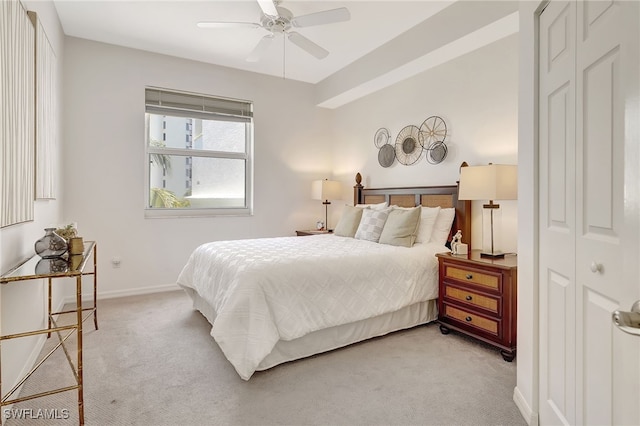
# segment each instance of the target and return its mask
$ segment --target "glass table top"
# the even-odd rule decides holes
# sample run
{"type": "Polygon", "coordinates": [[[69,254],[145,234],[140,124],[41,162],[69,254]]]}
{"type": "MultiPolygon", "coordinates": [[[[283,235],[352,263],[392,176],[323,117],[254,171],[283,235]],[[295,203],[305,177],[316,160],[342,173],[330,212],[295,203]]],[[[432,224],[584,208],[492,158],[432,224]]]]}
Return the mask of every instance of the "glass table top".
{"type": "Polygon", "coordinates": [[[52,258],[42,258],[35,254],[31,257],[0,276],[0,284],[5,284],[9,282],[52,277],[71,277],[81,275],[95,247],[95,241],[84,241],[84,249],[83,254],[75,255],[70,255],[66,254],[60,257],[52,258]]]}

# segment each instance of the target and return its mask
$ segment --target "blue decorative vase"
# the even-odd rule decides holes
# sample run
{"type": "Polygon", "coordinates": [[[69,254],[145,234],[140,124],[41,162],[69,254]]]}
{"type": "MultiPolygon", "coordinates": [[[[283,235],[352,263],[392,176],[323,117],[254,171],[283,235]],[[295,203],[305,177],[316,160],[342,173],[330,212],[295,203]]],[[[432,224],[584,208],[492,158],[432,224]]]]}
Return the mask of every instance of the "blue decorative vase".
{"type": "Polygon", "coordinates": [[[61,237],[54,232],[56,228],[45,228],[45,235],[37,241],[34,246],[35,252],[44,259],[56,258],[61,256],[68,251],[68,247],[67,242],[61,237]]]}

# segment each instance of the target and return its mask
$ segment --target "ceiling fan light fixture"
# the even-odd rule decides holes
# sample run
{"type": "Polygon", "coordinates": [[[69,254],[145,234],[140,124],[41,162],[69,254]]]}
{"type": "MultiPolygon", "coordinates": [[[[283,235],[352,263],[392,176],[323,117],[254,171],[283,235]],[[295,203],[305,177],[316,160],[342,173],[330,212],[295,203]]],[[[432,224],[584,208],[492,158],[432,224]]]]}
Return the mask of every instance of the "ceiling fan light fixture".
{"type": "Polygon", "coordinates": [[[322,59],[328,56],[329,52],[325,49],[310,40],[299,33],[295,32],[288,32],[288,39],[293,43],[305,51],[318,59],[322,59]]]}
{"type": "Polygon", "coordinates": [[[272,0],[257,0],[258,3],[264,14],[269,16],[276,17],[278,16],[278,11],[275,4],[272,0]]]}
{"type": "Polygon", "coordinates": [[[345,7],[317,12],[296,17],[291,20],[292,25],[297,28],[328,24],[349,21],[351,17],[349,10],[345,7]]]}
{"type": "Polygon", "coordinates": [[[246,60],[250,62],[257,62],[266,51],[275,35],[281,34],[286,35],[289,40],[300,48],[318,59],[324,59],[330,52],[306,37],[294,31],[289,31],[294,27],[305,27],[346,21],[350,20],[350,11],[345,7],[322,11],[295,17],[291,11],[280,6],[280,0],[256,0],[263,12],[259,23],[235,22],[199,22],[197,27],[204,28],[250,27],[263,29],[271,33],[261,39],[246,60]]]}
{"type": "Polygon", "coordinates": [[[272,42],[274,38],[274,34],[268,34],[261,39],[253,50],[246,59],[247,62],[258,62],[264,54],[268,49],[272,42]]]}

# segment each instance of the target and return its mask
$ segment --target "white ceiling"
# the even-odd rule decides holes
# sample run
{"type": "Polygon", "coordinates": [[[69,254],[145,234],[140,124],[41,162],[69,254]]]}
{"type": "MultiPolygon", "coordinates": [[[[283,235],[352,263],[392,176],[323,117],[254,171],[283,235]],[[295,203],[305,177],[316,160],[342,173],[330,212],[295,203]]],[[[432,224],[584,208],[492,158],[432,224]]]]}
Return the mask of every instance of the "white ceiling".
{"type": "MultiPolygon", "coordinates": [[[[202,29],[195,25],[201,21],[225,21],[260,22],[261,10],[256,0],[186,0],[178,1],[156,0],[53,0],[66,35],[199,61],[244,70],[298,80],[315,84],[348,67],[367,55],[371,58],[382,45],[387,51],[405,47],[401,43],[390,50],[391,43],[401,35],[454,3],[453,0],[374,1],[354,0],[332,1],[304,0],[284,0],[279,4],[297,16],[340,7],[348,7],[352,18],[346,22],[296,29],[300,33],[329,51],[329,55],[320,61],[278,35],[266,54],[259,62],[253,63],[244,60],[267,31],[261,28],[202,29]]],[[[498,31],[497,38],[506,36],[498,31]]],[[[456,57],[453,51],[448,57],[456,57]]],[[[467,18],[472,23],[474,16],[467,18]]]]}

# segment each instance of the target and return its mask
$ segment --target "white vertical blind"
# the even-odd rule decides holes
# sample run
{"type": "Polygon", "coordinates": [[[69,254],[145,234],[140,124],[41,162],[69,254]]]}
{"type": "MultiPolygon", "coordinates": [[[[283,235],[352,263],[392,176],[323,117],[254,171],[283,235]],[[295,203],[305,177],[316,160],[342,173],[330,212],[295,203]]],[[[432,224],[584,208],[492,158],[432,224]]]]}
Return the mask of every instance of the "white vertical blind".
{"type": "Polygon", "coordinates": [[[35,40],[34,28],[20,2],[16,1],[1,1],[0,6],[0,117],[1,121],[0,132],[1,137],[0,162],[0,227],[33,220],[35,147],[34,140],[34,49],[35,40]]]}
{"type": "Polygon", "coordinates": [[[57,118],[57,113],[55,91],[56,67],[56,56],[45,32],[35,12],[28,12],[35,28],[36,48],[35,55],[36,125],[35,129],[36,153],[35,196],[38,199],[55,199],[54,165],[57,164],[56,158],[57,132],[56,128],[57,118]]]}

